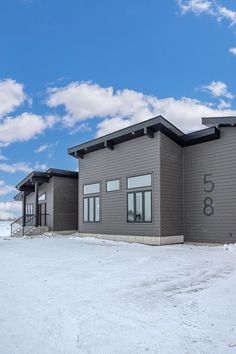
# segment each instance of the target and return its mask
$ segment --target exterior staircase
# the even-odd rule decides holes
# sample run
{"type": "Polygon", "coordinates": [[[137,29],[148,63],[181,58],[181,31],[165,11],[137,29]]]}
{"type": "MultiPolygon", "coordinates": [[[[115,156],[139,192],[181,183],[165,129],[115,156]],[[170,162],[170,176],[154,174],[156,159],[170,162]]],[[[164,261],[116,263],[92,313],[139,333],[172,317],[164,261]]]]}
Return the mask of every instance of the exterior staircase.
{"type": "Polygon", "coordinates": [[[25,226],[22,225],[23,216],[15,221],[11,224],[11,237],[17,237],[42,235],[44,233],[49,231],[49,227],[47,226],[34,226],[34,223],[35,217],[33,214],[26,222],[25,226]]]}

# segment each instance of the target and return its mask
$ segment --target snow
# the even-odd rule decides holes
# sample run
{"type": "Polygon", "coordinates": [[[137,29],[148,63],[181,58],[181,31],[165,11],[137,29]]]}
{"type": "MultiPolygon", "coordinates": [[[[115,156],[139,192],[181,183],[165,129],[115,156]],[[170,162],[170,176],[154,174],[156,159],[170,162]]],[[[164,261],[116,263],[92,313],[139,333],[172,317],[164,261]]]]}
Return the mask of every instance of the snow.
{"type": "Polygon", "coordinates": [[[0,219],[0,237],[5,236],[10,236],[10,226],[11,222],[7,221],[1,221],[0,219]]]}
{"type": "Polygon", "coordinates": [[[48,235],[40,238],[21,239],[0,238],[0,354],[7,354],[72,354],[77,353],[114,354],[159,353],[163,354],[236,353],[236,309],[235,305],[236,293],[236,254],[223,246],[214,246],[180,245],[155,247],[135,244],[129,244],[75,237],[52,237],[48,235]]]}

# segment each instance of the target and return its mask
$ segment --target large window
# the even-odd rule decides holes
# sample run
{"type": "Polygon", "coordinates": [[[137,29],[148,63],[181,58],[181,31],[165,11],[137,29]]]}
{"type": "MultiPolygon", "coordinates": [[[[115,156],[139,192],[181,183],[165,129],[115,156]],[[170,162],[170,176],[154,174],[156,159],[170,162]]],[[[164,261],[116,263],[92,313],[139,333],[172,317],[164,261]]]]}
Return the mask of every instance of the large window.
{"type": "Polygon", "coordinates": [[[83,189],[83,193],[85,194],[89,194],[100,193],[100,183],[96,183],[92,184],[84,185],[83,189]]]}
{"type": "Polygon", "coordinates": [[[120,180],[119,179],[115,180],[107,181],[106,186],[106,188],[107,192],[116,191],[120,189],[120,180]]]}
{"type": "Polygon", "coordinates": [[[139,191],[141,192],[136,192],[128,193],[127,204],[127,221],[130,222],[151,222],[152,220],[152,192],[150,191],[139,191]]]}
{"type": "Polygon", "coordinates": [[[152,175],[150,174],[148,174],[146,175],[137,176],[133,177],[129,177],[127,180],[127,188],[130,189],[135,188],[146,187],[151,186],[152,182],[152,175]]]}
{"type": "Polygon", "coordinates": [[[84,222],[99,222],[100,220],[100,197],[98,196],[94,197],[90,197],[84,198],[83,203],[83,218],[84,222]]]}

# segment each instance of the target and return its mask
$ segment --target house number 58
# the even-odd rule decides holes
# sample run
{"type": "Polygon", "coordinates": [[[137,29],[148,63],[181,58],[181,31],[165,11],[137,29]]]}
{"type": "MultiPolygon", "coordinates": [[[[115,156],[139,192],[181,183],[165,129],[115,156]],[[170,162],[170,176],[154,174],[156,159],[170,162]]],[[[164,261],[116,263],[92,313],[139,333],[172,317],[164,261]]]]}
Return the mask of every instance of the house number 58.
{"type": "Polygon", "coordinates": [[[203,211],[206,216],[210,216],[214,214],[214,206],[213,200],[210,195],[214,190],[215,186],[214,187],[214,183],[211,178],[212,174],[205,174],[204,177],[204,192],[208,194],[209,194],[204,200],[204,206],[203,211]]]}

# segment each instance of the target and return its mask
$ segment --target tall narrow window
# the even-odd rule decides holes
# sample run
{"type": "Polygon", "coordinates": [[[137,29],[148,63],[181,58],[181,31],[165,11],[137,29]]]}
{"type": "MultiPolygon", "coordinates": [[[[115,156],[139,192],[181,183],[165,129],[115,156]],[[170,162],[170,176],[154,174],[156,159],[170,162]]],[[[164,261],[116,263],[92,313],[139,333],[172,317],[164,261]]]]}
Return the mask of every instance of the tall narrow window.
{"type": "Polygon", "coordinates": [[[92,222],[94,221],[94,198],[89,198],[89,221],[92,222]]]}
{"type": "Polygon", "coordinates": [[[84,198],[84,222],[88,222],[88,198],[84,198]]]}
{"type": "Polygon", "coordinates": [[[135,221],[134,214],[135,211],[134,206],[134,193],[129,193],[128,196],[128,209],[127,214],[128,222],[133,222],[135,221]]]}
{"type": "Polygon", "coordinates": [[[84,198],[83,203],[83,221],[86,222],[100,222],[100,197],[98,196],[94,197],[88,197],[84,198]]]}
{"type": "Polygon", "coordinates": [[[127,221],[130,222],[151,222],[152,220],[152,196],[151,191],[143,191],[139,192],[132,192],[128,193],[127,208],[127,221]]]}

